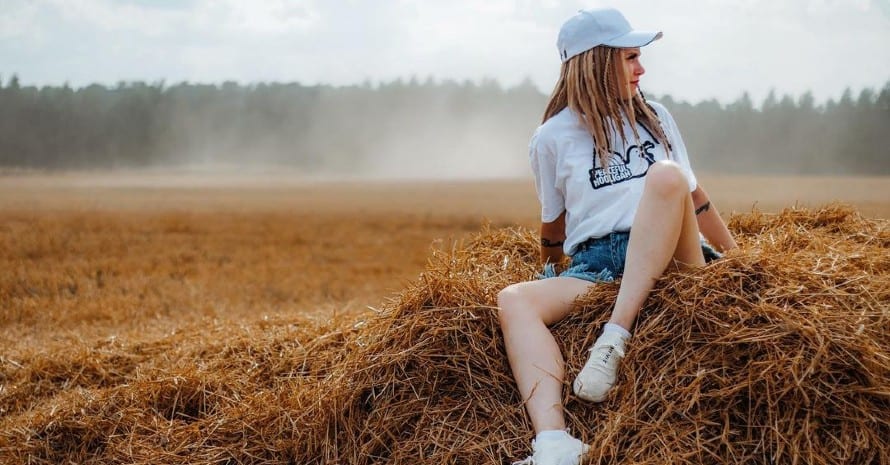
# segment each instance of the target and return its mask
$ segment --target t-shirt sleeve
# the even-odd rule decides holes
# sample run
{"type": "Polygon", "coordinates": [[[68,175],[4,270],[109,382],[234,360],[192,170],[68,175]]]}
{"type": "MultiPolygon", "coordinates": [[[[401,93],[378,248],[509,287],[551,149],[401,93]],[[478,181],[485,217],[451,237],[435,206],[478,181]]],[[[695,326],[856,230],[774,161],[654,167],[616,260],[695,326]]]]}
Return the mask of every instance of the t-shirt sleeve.
{"type": "Polygon", "coordinates": [[[671,159],[679,164],[683,169],[687,177],[690,192],[694,191],[697,187],[697,179],[691,166],[686,148],[680,132],[674,119],[667,109],[659,103],[650,101],[649,104],[655,109],[669,140],[671,145],[671,159]]]}
{"type": "Polygon", "coordinates": [[[556,154],[554,148],[540,135],[540,131],[536,131],[529,144],[529,155],[531,167],[535,177],[535,184],[538,197],[542,208],[541,213],[542,222],[548,223],[556,220],[564,210],[564,196],[557,186],[556,154]]]}

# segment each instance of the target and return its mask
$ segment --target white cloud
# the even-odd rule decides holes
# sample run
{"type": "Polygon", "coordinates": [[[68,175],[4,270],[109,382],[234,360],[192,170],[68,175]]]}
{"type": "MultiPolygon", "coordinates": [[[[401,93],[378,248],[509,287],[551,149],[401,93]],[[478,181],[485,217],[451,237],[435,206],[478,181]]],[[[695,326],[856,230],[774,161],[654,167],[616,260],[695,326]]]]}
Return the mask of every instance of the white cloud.
{"type": "Polygon", "coordinates": [[[183,22],[188,21],[188,13],[182,10],[149,8],[142,5],[128,2],[117,2],[109,0],[46,0],[37,2],[42,5],[46,17],[57,15],[67,24],[75,25],[79,28],[91,30],[101,34],[127,33],[155,37],[176,33],[183,22]]]}
{"type": "Polygon", "coordinates": [[[196,5],[193,13],[201,29],[209,32],[216,30],[237,37],[242,34],[259,37],[272,37],[297,32],[306,32],[319,22],[319,16],[312,3],[308,1],[267,0],[262,2],[248,2],[236,0],[215,1],[204,0],[196,5]]]}
{"type": "Polygon", "coordinates": [[[29,3],[16,2],[5,0],[0,2],[0,9],[3,13],[0,16],[0,40],[9,41],[23,39],[27,37],[27,33],[31,30],[31,26],[37,21],[38,9],[36,5],[29,3]]]}

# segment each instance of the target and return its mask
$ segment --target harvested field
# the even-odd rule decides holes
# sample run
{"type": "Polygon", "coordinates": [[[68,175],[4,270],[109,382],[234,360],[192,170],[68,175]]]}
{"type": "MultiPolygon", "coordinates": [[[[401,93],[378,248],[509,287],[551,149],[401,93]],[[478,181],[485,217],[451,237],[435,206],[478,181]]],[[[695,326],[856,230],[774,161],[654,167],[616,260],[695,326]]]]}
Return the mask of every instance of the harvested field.
{"type": "MultiPolygon", "coordinates": [[[[384,185],[371,183],[238,185],[207,183],[198,188],[108,179],[17,177],[0,181],[0,326],[0,463],[281,463],[324,464],[505,463],[524,456],[531,433],[507,367],[493,311],[496,292],[508,283],[531,278],[536,268],[535,201],[531,185],[521,182],[384,185]]],[[[775,182],[726,178],[719,182],[703,181],[730,222],[743,248],[702,271],[676,271],[663,279],[645,309],[616,394],[600,407],[568,399],[571,428],[594,446],[594,463],[890,463],[890,309],[890,248],[888,180],[775,182]],[[814,189],[810,196],[763,198],[777,185],[814,189]],[[855,207],[817,207],[830,186],[855,207]],[[754,202],[771,213],[798,202],[816,207],[773,214],[749,213],[754,202]],[[752,194],[727,195],[743,186],[752,194]]],[[[579,301],[579,312],[557,326],[572,376],[604,317],[616,288],[604,285],[579,301]]]]}

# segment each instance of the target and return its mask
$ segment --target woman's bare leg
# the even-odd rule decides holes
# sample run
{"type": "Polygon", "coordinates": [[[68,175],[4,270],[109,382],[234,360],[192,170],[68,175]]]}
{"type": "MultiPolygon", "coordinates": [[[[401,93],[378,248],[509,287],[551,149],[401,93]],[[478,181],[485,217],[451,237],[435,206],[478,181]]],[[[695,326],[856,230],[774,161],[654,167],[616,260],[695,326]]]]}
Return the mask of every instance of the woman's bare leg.
{"type": "Polygon", "coordinates": [[[619,363],[624,356],[626,337],[642,306],[655,284],[672,259],[691,265],[704,265],[704,259],[701,249],[698,229],[687,181],[679,166],[672,162],[659,162],[651,167],[646,177],[645,188],[632,225],[623,275],[615,305],[609,322],[625,329],[607,326],[591,348],[590,355],[573,383],[573,391],[580,398],[594,402],[604,401],[615,382],[619,363]]]}
{"type": "Polygon", "coordinates": [[[548,326],[564,318],[570,311],[577,296],[585,292],[592,283],[577,278],[557,277],[541,280],[514,284],[501,291],[498,296],[499,316],[509,362],[536,433],[548,430],[561,430],[566,428],[563,407],[562,391],[564,375],[564,359],[548,326]]]}
{"type": "Polygon", "coordinates": [[[630,330],[645,300],[653,288],[656,281],[663,273],[672,259],[688,265],[702,266],[705,262],[701,249],[699,231],[687,181],[679,166],[672,162],[659,162],[651,167],[646,177],[645,189],[632,225],[623,276],[615,306],[609,321],[630,330]]]}

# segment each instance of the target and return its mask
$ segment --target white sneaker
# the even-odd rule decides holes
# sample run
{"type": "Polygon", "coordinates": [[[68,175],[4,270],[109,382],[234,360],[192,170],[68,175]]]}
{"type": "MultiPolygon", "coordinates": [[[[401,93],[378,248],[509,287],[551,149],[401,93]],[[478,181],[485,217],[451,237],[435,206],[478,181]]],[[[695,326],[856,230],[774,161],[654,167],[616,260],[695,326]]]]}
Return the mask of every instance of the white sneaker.
{"type": "Polygon", "coordinates": [[[532,440],[533,455],[521,461],[513,462],[513,465],[579,465],[581,457],[589,451],[588,445],[566,433],[562,438],[554,439],[532,440]]]}
{"type": "Polygon", "coordinates": [[[619,363],[625,354],[625,340],[617,333],[604,333],[597,340],[589,351],[590,355],[584,366],[578,374],[573,384],[573,391],[581,399],[594,402],[602,402],[606,397],[608,392],[615,383],[619,363]]]}

